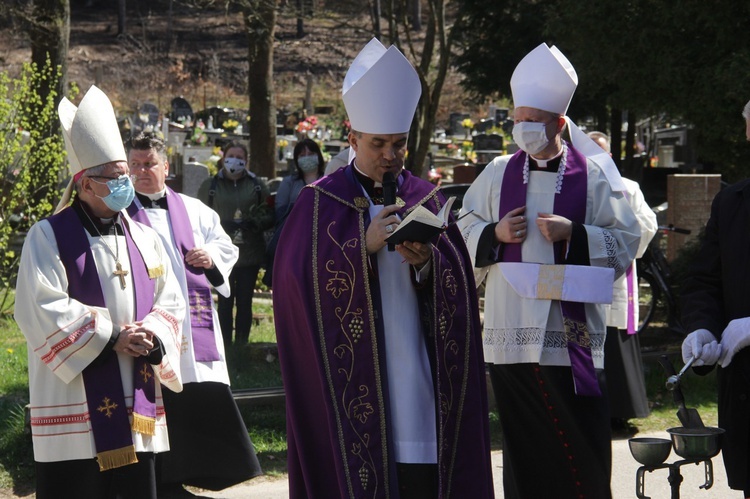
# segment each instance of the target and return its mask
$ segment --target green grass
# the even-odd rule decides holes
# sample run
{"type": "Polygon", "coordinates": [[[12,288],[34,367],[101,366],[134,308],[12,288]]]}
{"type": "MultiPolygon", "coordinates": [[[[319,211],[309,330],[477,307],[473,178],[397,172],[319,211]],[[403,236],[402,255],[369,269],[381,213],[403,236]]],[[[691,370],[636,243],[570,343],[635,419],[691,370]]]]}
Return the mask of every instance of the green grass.
{"type": "Polygon", "coordinates": [[[0,487],[5,488],[12,487],[19,491],[29,491],[33,480],[33,454],[30,435],[25,431],[24,418],[24,407],[28,402],[27,348],[25,339],[13,320],[3,316],[0,320],[0,487]]]}

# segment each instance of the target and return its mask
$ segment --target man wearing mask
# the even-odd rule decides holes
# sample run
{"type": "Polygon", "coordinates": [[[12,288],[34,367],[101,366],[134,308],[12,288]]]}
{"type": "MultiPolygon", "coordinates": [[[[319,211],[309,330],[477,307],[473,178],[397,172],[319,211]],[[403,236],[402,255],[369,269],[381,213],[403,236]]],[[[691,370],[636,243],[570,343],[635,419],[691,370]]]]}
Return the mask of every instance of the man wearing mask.
{"type": "Polygon", "coordinates": [[[228,297],[219,294],[218,307],[218,314],[225,347],[230,348],[234,335],[234,345],[240,347],[247,344],[252,324],[252,303],[257,276],[266,259],[266,245],[263,232],[274,226],[274,210],[269,204],[270,192],[266,184],[247,168],[248,155],[246,145],[233,140],[224,146],[219,172],[213,177],[206,179],[200,187],[198,193],[198,198],[216,212],[219,216],[222,226],[239,250],[239,257],[231,272],[227,283],[232,291],[228,297]]]}
{"type": "Polygon", "coordinates": [[[422,88],[413,66],[394,45],[387,49],[374,38],[356,57],[344,79],[343,100],[353,128],[348,137],[356,156],[349,165],[303,188],[280,236],[274,274],[274,315],[286,397],[289,482],[291,498],[371,498],[432,499],[440,497],[493,498],[489,450],[488,414],[476,292],[463,240],[455,225],[429,243],[406,241],[388,250],[385,240],[406,213],[420,205],[435,213],[445,202],[435,187],[403,169],[408,133],[422,88]],[[386,191],[386,173],[392,174],[392,192],[386,191]]]}
{"type": "Polygon", "coordinates": [[[157,455],[159,490],[159,498],[176,497],[186,494],[181,484],[212,490],[220,490],[259,475],[261,470],[246,428],[232,395],[220,327],[212,298],[212,287],[222,296],[229,296],[228,277],[239,252],[222,228],[217,214],[195,198],[174,192],[165,183],[169,170],[166,143],[153,133],[142,133],[127,141],[129,168],[135,179],[136,197],[127,210],[132,218],[155,229],[161,238],[188,305],[188,311],[182,324],[181,353],[180,361],[183,378],[183,391],[178,394],[164,393],[164,405],[168,415],[170,453],[157,455]]]}
{"type": "Polygon", "coordinates": [[[159,237],[153,230],[131,220],[124,210],[134,198],[127,160],[112,107],[105,94],[92,85],[77,108],[64,97],[58,108],[72,179],[54,215],[35,224],[28,233],[21,256],[16,293],[15,317],[29,344],[29,381],[32,435],[36,465],[36,498],[156,498],[154,453],[170,450],[161,390],[181,392],[180,357],[180,328],[185,310],[184,300],[159,237]],[[71,206],[67,206],[74,188],[76,193],[71,206]]]}
{"type": "Polygon", "coordinates": [[[504,436],[504,491],[508,498],[542,498],[610,497],[611,453],[611,428],[605,388],[601,382],[605,333],[605,304],[611,301],[614,278],[624,273],[637,252],[640,235],[639,223],[623,194],[625,188],[612,159],[565,116],[577,84],[577,74],[568,60],[557,48],[542,43],[518,64],[510,81],[515,107],[513,137],[521,150],[513,156],[502,156],[492,161],[466,192],[461,212],[468,215],[459,222],[475,267],[478,283],[486,279],[484,338],[485,359],[490,363],[490,373],[504,436]],[[562,140],[567,127],[572,141],[562,140]],[[528,449],[545,449],[540,454],[528,449]]]}

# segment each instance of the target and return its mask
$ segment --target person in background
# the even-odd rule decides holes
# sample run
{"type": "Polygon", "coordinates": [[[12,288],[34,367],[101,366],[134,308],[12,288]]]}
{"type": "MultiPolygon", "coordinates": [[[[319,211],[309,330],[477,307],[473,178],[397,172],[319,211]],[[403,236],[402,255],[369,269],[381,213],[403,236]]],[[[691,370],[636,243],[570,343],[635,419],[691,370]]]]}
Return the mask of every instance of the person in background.
{"type": "MultiPolygon", "coordinates": [[[[750,273],[747,263],[750,252],[750,233],[747,229],[750,224],[750,178],[720,190],[713,200],[710,217],[705,228],[705,234],[698,252],[681,287],[682,322],[689,333],[682,344],[682,358],[685,363],[694,358],[693,369],[700,374],[708,374],[718,363],[718,425],[726,431],[722,439],[722,453],[730,488],[743,491],[745,498],[750,498],[750,408],[747,401],[750,388],[750,338],[750,300],[746,297],[750,273]]],[[[750,142],[750,101],[741,112],[746,125],[746,139],[750,142]]]]}
{"type": "Polygon", "coordinates": [[[276,223],[278,228],[279,222],[284,220],[289,213],[303,187],[312,183],[323,176],[325,164],[320,148],[314,140],[307,138],[297,143],[293,151],[293,160],[294,168],[291,174],[284,178],[278,188],[274,205],[275,209],[276,223]]]}
{"type": "Polygon", "coordinates": [[[482,356],[477,297],[465,245],[455,225],[429,243],[407,241],[387,251],[385,239],[408,210],[420,205],[435,213],[446,201],[435,187],[403,169],[407,137],[421,91],[418,75],[408,60],[393,46],[387,49],[374,38],[356,57],[343,82],[343,100],[352,125],[349,140],[356,157],[351,164],[303,188],[280,236],[274,271],[274,317],[286,397],[289,485],[291,498],[396,497],[403,499],[449,497],[493,498],[484,360],[482,356]],[[384,205],[383,181],[386,171],[394,175],[395,204],[384,205]]]}
{"type": "Polygon", "coordinates": [[[40,499],[89,498],[157,499],[154,454],[170,450],[161,390],[179,392],[183,388],[180,370],[180,335],[186,305],[159,237],[154,231],[131,220],[124,211],[135,196],[112,104],[103,92],[92,85],[77,107],[64,97],[57,107],[72,177],[54,215],[33,225],[24,242],[16,287],[15,318],[28,343],[28,356],[31,428],[36,468],[36,497],[40,499]],[[67,206],[74,189],[73,204],[67,206]]]}
{"type": "MultiPolygon", "coordinates": [[[[638,331],[639,318],[638,279],[634,260],[625,273],[615,281],[612,304],[607,313],[607,332],[604,349],[606,385],[609,393],[610,413],[613,430],[627,430],[629,418],[646,418],[650,412],[648,403],[638,331]]],[[[642,257],[658,228],[656,215],[646,202],[638,183],[623,177],[626,190],[626,197],[640,224],[641,236],[636,258],[642,257]]],[[[606,152],[610,154],[610,139],[605,133],[593,131],[586,134],[606,152]]]]}
{"type": "Polygon", "coordinates": [[[190,485],[210,490],[220,490],[262,474],[260,466],[245,425],[232,395],[218,315],[213,305],[212,288],[222,296],[230,296],[229,275],[238,255],[238,250],[221,226],[218,215],[197,199],[173,191],[165,184],[169,171],[166,146],[163,140],[152,133],[141,133],[127,141],[128,164],[134,177],[136,196],[127,210],[132,218],[155,229],[160,236],[188,304],[188,311],[182,324],[180,367],[183,378],[183,392],[162,394],[168,418],[170,452],[156,455],[159,499],[191,495],[181,485],[190,485]]]}
{"type": "Polygon", "coordinates": [[[623,193],[624,186],[613,160],[565,116],[578,81],[574,68],[558,49],[542,43],[519,61],[510,82],[515,107],[513,137],[520,149],[514,156],[500,156],[489,163],[465,194],[459,223],[472,258],[479,283],[486,279],[484,327],[484,348],[504,436],[503,467],[504,492],[507,498],[611,498],[611,431],[608,402],[603,377],[606,303],[611,301],[614,278],[624,273],[634,258],[641,238],[639,224],[623,193]],[[572,141],[562,139],[567,129],[572,141]]]}
{"type": "Polygon", "coordinates": [[[291,211],[300,192],[305,186],[310,184],[322,177],[325,163],[319,146],[314,140],[307,138],[298,142],[293,151],[293,163],[295,167],[291,174],[283,178],[276,193],[274,206],[275,210],[275,222],[274,233],[267,246],[267,264],[263,280],[268,287],[272,287],[273,263],[278,242],[286,218],[291,211]]]}
{"type": "Polygon", "coordinates": [[[263,232],[274,226],[274,212],[269,202],[270,192],[266,184],[247,168],[248,155],[246,146],[238,141],[231,141],[224,146],[218,174],[204,181],[198,190],[198,198],[218,214],[225,231],[239,249],[239,257],[232,270],[227,283],[232,291],[229,297],[219,295],[218,302],[219,320],[225,347],[232,346],[232,337],[236,346],[247,345],[252,324],[252,303],[257,277],[266,257],[266,245],[263,232]]]}

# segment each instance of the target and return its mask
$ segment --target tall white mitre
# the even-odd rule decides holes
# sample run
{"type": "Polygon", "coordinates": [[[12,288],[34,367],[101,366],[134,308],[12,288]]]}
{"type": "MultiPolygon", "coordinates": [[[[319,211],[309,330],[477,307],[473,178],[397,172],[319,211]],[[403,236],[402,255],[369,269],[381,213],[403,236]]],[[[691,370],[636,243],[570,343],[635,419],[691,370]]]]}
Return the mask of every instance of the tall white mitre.
{"type": "MultiPolygon", "coordinates": [[[[112,104],[106,95],[97,87],[92,85],[82,99],[78,107],[64,96],[58,107],[58,114],[60,121],[67,154],[69,170],[71,177],[87,169],[114,161],[128,161],[112,104]]],[[[57,213],[67,206],[72,195],[74,180],[72,177],[55,211],[57,213]]]]}
{"type": "MultiPolygon", "coordinates": [[[[562,115],[566,115],[569,106],[578,83],[577,73],[570,62],[556,46],[548,47],[546,43],[542,43],[523,58],[514,70],[510,84],[515,107],[529,107],[562,115]]],[[[610,155],[605,152],[581,130],[574,123],[569,117],[565,116],[573,147],[600,166],[614,191],[627,191],[616,165],[610,155]]]]}
{"type": "Polygon", "coordinates": [[[342,95],[351,125],[352,130],[373,134],[391,134],[408,132],[421,94],[421,86],[417,72],[403,54],[394,45],[387,49],[374,37],[361,51],[353,61],[345,77],[342,89],[342,95]]]}

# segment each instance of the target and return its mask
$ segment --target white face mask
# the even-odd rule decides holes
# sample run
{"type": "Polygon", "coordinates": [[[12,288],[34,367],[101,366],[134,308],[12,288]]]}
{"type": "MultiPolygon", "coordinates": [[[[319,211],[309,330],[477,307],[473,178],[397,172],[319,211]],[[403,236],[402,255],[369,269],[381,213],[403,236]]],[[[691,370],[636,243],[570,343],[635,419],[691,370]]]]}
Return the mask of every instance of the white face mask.
{"type": "Polygon", "coordinates": [[[245,161],[239,158],[223,158],[223,164],[225,169],[229,177],[233,179],[237,179],[244,173],[245,165],[245,161]]]}
{"type": "Polygon", "coordinates": [[[530,155],[534,155],[539,153],[545,149],[549,143],[547,136],[546,129],[547,124],[538,122],[520,122],[514,125],[512,132],[513,138],[517,145],[525,152],[530,155]]]}

